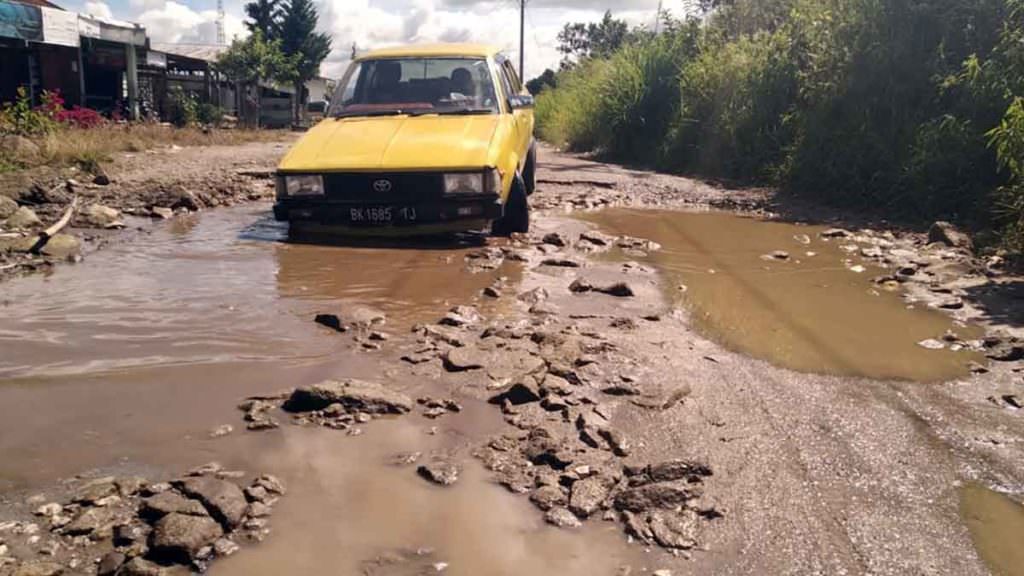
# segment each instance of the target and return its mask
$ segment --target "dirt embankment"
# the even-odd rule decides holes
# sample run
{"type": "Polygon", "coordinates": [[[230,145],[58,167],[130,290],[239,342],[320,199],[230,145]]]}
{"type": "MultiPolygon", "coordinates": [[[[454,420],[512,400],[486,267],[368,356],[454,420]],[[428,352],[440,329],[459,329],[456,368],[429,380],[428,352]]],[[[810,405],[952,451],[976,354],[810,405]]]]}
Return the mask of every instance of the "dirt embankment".
{"type": "Polygon", "coordinates": [[[114,162],[101,167],[95,175],[71,168],[60,171],[42,168],[4,175],[0,182],[0,280],[16,275],[47,270],[58,263],[77,262],[104,243],[129,238],[128,232],[145,231],[147,220],[165,220],[179,214],[273,197],[272,171],[289,144],[282,142],[259,142],[232,146],[170,147],[117,155],[114,162]],[[51,238],[43,233],[70,213],[69,225],[51,238]]]}
{"type": "MultiPolygon", "coordinates": [[[[668,271],[659,270],[658,252],[689,249],[726,250],[727,246],[660,246],[646,237],[605,232],[567,213],[614,206],[642,208],[745,208],[765,215],[774,201],[769,193],[721,190],[686,179],[629,170],[544,151],[538,191],[530,202],[537,212],[533,233],[509,240],[492,239],[461,255],[467,275],[494,278],[475,294],[435,305],[430,320],[404,330],[383,315],[348,307],[319,309],[306,320],[320,324],[317,337],[339,342],[338,348],[368,359],[378,380],[348,377],[324,380],[307,371],[285,391],[240,397],[236,423],[248,451],[272,451],[295,444],[292,430],[316,430],[361,442],[409,420],[417,437],[441,438],[429,450],[394,453],[386,473],[366,462],[344,463],[348,482],[365,467],[370,485],[396,474],[439,486],[424,498],[440,499],[470,482],[481,463],[487,478],[532,504],[538,521],[595,541],[594,526],[611,526],[640,553],[606,562],[602,546],[589,546],[582,555],[598,558],[604,574],[900,574],[917,573],[986,574],[993,556],[980,557],[961,511],[960,490],[967,483],[997,486],[1017,495],[1024,491],[1020,372],[1024,349],[1011,335],[1015,322],[997,303],[1013,302],[1015,279],[1001,273],[996,262],[978,262],[956,231],[940,225],[929,235],[898,231],[841,229],[841,222],[788,246],[765,245],[758,266],[791,266],[792,276],[811,263],[812,242],[838,243],[845,256],[832,264],[852,279],[880,267],[868,290],[893,289],[915,304],[962,322],[979,321],[991,331],[988,338],[943,333],[919,345],[990,358],[948,382],[931,384],[848,375],[796,372],[741,353],[726,339],[707,335],[667,285],[668,271]]],[[[364,574],[474,573],[438,555],[485,556],[503,543],[478,549],[426,550],[409,541],[412,552],[381,554],[362,549],[364,574]]],[[[10,570],[24,570],[40,552],[23,534],[1,534],[17,552],[10,570]]],[[[305,497],[294,483],[321,470],[307,463],[321,457],[300,452],[302,464],[284,472],[291,500],[305,497]]],[[[281,573],[295,562],[293,550],[273,552],[245,551],[261,561],[281,561],[281,573]]],[[[389,533],[391,509],[377,509],[360,519],[389,533]]],[[[472,508],[472,516],[453,508],[450,517],[472,524],[489,511],[472,508]]],[[[113,543],[121,562],[141,555],[130,546],[113,543]]],[[[315,532],[301,536],[318,542],[336,530],[318,523],[315,532]]],[[[107,539],[102,531],[78,558],[90,557],[107,539]]],[[[142,169],[124,181],[146,188],[142,169]]],[[[374,500],[372,488],[344,500],[374,500]]],[[[218,174],[235,176],[244,166],[235,163],[218,174]]],[[[726,274],[728,269],[693,269],[689,273],[726,274]]],[[[318,495],[306,495],[318,512],[325,504],[318,495]]],[[[82,512],[73,501],[56,514],[82,512]]],[[[317,519],[306,518],[284,524],[305,527],[317,519]]],[[[900,330],[882,319],[877,330],[900,330]]],[[[278,282],[288,283],[288,272],[281,265],[278,282]]],[[[204,567],[205,556],[184,559],[204,567]]],[[[79,562],[69,572],[92,567],[79,562]]],[[[560,553],[544,550],[545,561],[560,553]]]]}

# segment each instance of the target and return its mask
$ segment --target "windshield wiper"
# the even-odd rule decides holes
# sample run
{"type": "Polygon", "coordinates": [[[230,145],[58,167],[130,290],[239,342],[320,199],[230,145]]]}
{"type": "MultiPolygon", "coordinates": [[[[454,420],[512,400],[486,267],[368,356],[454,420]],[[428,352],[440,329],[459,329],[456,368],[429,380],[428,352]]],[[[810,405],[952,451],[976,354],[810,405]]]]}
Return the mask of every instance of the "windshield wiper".
{"type": "Polygon", "coordinates": [[[394,109],[392,110],[378,110],[355,112],[340,112],[334,115],[334,118],[367,117],[388,116],[403,115],[408,114],[400,109],[394,109]]]}
{"type": "Polygon", "coordinates": [[[490,108],[465,108],[454,110],[437,112],[437,114],[444,115],[478,115],[493,114],[494,110],[490,108]]]}

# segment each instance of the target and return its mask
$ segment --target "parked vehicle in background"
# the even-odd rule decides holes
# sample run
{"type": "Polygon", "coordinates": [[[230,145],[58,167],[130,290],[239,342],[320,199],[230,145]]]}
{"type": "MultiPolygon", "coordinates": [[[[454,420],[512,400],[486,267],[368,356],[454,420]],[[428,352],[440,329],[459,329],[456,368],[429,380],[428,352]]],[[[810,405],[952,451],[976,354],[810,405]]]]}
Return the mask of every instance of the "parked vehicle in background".
{"type": "Polygon", "coordinates": [[[365,54],[353,62],[334,93],[325,119],[307,132],[286,155],[278,167],[275,217],[303,229],[327,228],[355,233],[432,233],[467,231],[491,227],[493,234],[504,235],[529,230],[528,196],[535,188],[536,150],[533,135],[533,101],[507,58],[493,47],[464,44],[444,44],[386,49],[365,54]]]}

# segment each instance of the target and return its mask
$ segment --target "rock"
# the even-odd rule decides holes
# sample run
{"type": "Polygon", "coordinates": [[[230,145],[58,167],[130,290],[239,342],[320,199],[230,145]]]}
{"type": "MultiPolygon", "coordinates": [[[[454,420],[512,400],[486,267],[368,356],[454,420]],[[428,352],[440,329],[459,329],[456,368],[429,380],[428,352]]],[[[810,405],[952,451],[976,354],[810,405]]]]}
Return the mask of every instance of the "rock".
{"type": "Polygon", "coordinates": [[[12,576],[58,576],[65,573],[62,565],[52,562],[28,562],[20,566],[14,571],[12,576]]]}
{"type": "Polygon", "coordinates": [[[419,466],[417,472],[421,477],[434,483],[444,486],[449,486],[455,483],[458,479],[460,471],[459,466],[452,462],[438,459],[419,466]]]}
{"type": "Polygon", "coordinates": [[[83,504],[93,504],[98,500],[118,493],[118,487],[115,483],[116,479],[112,475],[111,477],[99,478],[91,481],[83,485],[77,490],[71,501],[83,504]]]}
{"type": "Polygon", "coordinates": [[[610,493],[610,486],[608,480],[601,476],[592,476],[573,483],[569,501],[569,510],[581,518],[587,518],[599,509],[610,493]]]}
{"type": "Polygon", "coordinates": [[[64,533],[74,536],[79,535],[89,535],[95,533],[103,533],[108,529],[112,529],[115,519],[114,512],[107,508],[92,507],[85,509],[81,512],[68,524],[63,529],[64,533]]]}
{"type": "Polygon", "coordinates": [[[256,518],[269,517],[272,512],[272,508],[268,505],[262,502],[257,501],[249,504],[246,513],[247,517],[256,518]]]}
{"type": "Polygon", "coordinates": [[[776,250],[766,255],[762,258],[769,260],[774,260],[785,261],[790,259],[790,255],[788,252],[781,250],[776,250]]]}
{"type": "Polygon", "coordinates": [[[560,233],[556,232],[546,234],[542,239],[542,243],[546,244],[560,247],[564,247],[568,245],[566,238],[560,233]]]}
{"type": "Polygon", "coordinates": [[[449,326],[460,327],[479,324],[483,319],[477,309],[471,306],[454,306],[439,322],[439,324],[449,326]]]}
{"type": "Polygon", "coordinates": [[[539,509],[547,511],[557,507],[564,507],[567,503],[567,499],[565,489],[556,484],[554,485],[543,485],[534,490],[530,495],[530,499],[539,509]]]}
{"type": "MultiPolygon", "coordinates": [[[[113,541],[116,546],[130,546],[136,544],[144,544],[147,540],[152,531],[152,527],[148,524],[133,521],[132,523],[116,525],[113,532],[113,541]]],[[[204,510],[202,515],[206,515],[204,510]]]]}
{"type": "Polygon", "coordinates": [[[227,528],[234,528],[240,524],[245,514],[247,507],[247,502],[244,494],[238,486],[231,482],[208,477],[199,477],[197,478],[188,478],[181,482],[181,489],[186,495],[198,499],[215,519],[227,528]]]}
{"type": "Polygon", "coordinates": [[[941,243],[956,248],[973,249],[973,243],[969,235],[961,231],[952,224],[944,221],[937,221],[929,228],[928,239],[928,243],[941,243]]]}
{"type": "Polygon", "coordinates": [[[698,522],[698,515],[692,510],[684,509],[677,513],[661,512],[652,513],[648,519],[648,525],[655,541],[662,547],[673,549],[690,549],[697,545],[696,537],[698,522]]]}
{"type": "Polygon", "coordinates": [[[49,238],[41,250],[43,254],[57,258],[65,258],[72,257],[81,253],[81,242],[77,237],[67,234],[59,233],[49,238]]]}
{"type": "Polygon", "coordinates": [[[674,509],[699,496],[702,490],[698,487],[682,485],[677,483],[664,482],[650,484],[625,490],[616,495],[614,504],[617,509],[633,512],[641,512],[656,509],[674,509]]]}
{"type": "Polygon", "coordinates": [[[116,574],[119,576],[164,576],[165,572],[160,565],[151,562],[140,557],[135,557],[123,564],[116,574]]]}
{"type": "Polygon", "coordinates": [[[348,327],[344,325],[339,317],[333,314],[317,314],[314,319],[314,322],[321,325],[332,329],[339,332],[348,332],[348,327]]]}
{"type": "Polygon", "coordinates": [[[560,528],[579,528],[582,524],[576,516],[567,509],[563,507],[554,507],[547,511],[544,518],[546,522],[560,528]]]}
{"type": "Polygon", "coordinates": [[[155,555],[180,562],[188,562],[195,558],[197,553],[201,548],[210,545],[223,535],[222,526],[209,517],[188,515],[173,513],[164,517],[156,523],[152,540],[152,548],[155,555]]]}
{"type": "Polygon", "coordinates": [[[498,404],[506,400],[510,402],[514,405],[520,405],[540,401],[541,397],[540,390],[534,378],[530,376],[524,376],[520,381],[513,384],[506,390],[500,394],[492,398],[490,402],[498,404]]]}
{"type": "Polygon", "coordinates": [[[945,344],[940,340],[931,338],[923,340],[917,343],[919,346],[929,350],[939,350],[945,348],[945,344]]]}
{"type": "Polygon", "coordinates": [[[29,139],[19,135],[9,134],[4,135],[0,135],[0,149],[9,154],[15,158],[27,158],[35,156],[40,153],[40,149],[38,145],[29,139]]]}
{"type": "Polygon", "coordinates": [[[42,222],[33,210],[25,206],[21,206],[10,216],[4,222],[4,227],[8,229],[30,229],[42,226],[42,222]]]}
{"type": "Polygon", "coordinates": [[[240,548],[238,544],[226,538],[220,538],[214,542],[213,547],[214,551],[218,557],[225,557],[230,556],[237,552],[240,548]]]}
{"type": "Polygon", "coordinates": [[[158,206],[154,206],[150,208],[150,216],[155,218],[167,220],[173,218],[174,214],[173,209],[166,207],[158,206]]]}
{"type": "Polygon", "coordinates": [[[225,424],[212,429],[209,434],[210,438],[218,438],[226,436],[231,434],[234,430],[232,426],[228,424],[225,424]]]}
{"type": "Polygon", "coordinates": [[[271,493],[279,495],[283,495],[287,492],[284,484],[278,477],[271,475],[261,475],[255,480],[253,485],[261,487],[271,493]]]}
{"type": "Polygon", "coordinates": [[[614,244],[616,239],[613,237],[597,231],[588,231],[581,233],[579,237],[580,241],[601,247],[609,247],[614,244]]]}
{"type": "Polygon", "coordinates": [[[0,220],[4,220],[10,217],[18,210],[19,206],[16,201],[4,195],[0,194],[0,220]]]}
{"type": "Polygon", "coordinates": [[[201,502],[197,500],[186,498],[174,491],[167,491],[145,499],[140,504],[140,516],[152,520],[156,520],[170,513],[178,513],[188,515],[207,516],[208,512],[201,502]]]}
{"type": "Polygon", "coordinates": [[[40,516],[50,517],[58,515],[63,511],[63,507],[59,503],[51,502],[38,507],[34,512],[35,515],[40,516]]]}
{"type": "Polygon", "coordinates": [[[78,221],[92,227],[107,228],[121,223],[120,220],[121,215],[118,210],[99,204],[94,203],[87,206],[79,212],[78,221]]]}
{"type": "Polygon", "coordinates": [[[680,459],[675,459],[651,465],[646,472],[651,481],[656,482],[666,482],[687,479],[692,481],[698,478],[712,475],[710,468],[703,462],[680,459]]]}
{"type": "Polygon", "coordinates": [[[569,258],[548,258],[541,261],[542,266],[572,268],[579,268],[583,265],[579,261],[569,258]]]}
{"type": "Polygon", "coordinates": [[[850,233],[846,230],[839,228],[832,228],[824,231],[819,234],[823,238],[844,238],[850,236],[850,233]]]}
{"type": "Polygon", "coordinates": [[[517,296],[518,300],[530,305],[534,305],[549,298],[549,294],[547,290],[541,287],[538,287],[522,293],[517,296]]]}
{"type": "Polygon", "coordinates": [[[574,280],[570,285],[569,290],[575,293],[597,292],[618,297],[631,297],[635,295],[633,289],[625,282],[615,282],[603,284],[595,284],[590,280],[581,277],[574,280]]]}
{"type": "Polygon", "coordinates": [[[328,380],[318,384],[296,388],[282,407],[289,412],[306,412],[325,409],[332,404],[338,403],[351,411],[357,411],[372,414],[404,414],[412,410],[413,402],[408,396],[391,390],[377,383],[354,379],[337,381],[328,380]]]}
{"type": "Polygon", "coordinates": [[[97,163],[93,167],[93,171],[94,177],[92,181],[95,185],[106,186],[111,183],[111,179],[106,171],[102,166],[97,163]]]}
{"type": "Polygon", "coordinates": [[[116,551],[111,551],[102,557],[97,567],[97,576],[114,576],[118,570],[125,562],[127,558],[123,553],[116,551]]]}

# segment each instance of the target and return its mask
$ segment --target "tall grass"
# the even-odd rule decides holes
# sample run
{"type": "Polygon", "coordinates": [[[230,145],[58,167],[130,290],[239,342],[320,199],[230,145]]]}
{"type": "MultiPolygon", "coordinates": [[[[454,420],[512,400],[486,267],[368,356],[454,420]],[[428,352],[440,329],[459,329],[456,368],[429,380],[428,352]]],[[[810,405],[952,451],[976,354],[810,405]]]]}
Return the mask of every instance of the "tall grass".
{"type": "Polygon", "coordinates": [[[604,60],[588,61],[560,75],[558,87],[539,96],[537,115],[541,136],[574,149],[595,151],[616,159],[641,162],[671,170],[782,186],[791,192],[839,206],[878,210],[905,218],[957,220],[976,228],[1001,227],[1009,244],[1017,234],[1024,249],[1024,167],[1006,158],[1020,153],[1015,143],[1024,142],[1024,126],[1012,108],[1024,94],[1024,0],[732,0],[699,26],[689,24],[657,37],[644,35],[604,60]]]}
{"type": "Polygon", "coordinates": [[[77,164],[87,169],[111,160],[115,154],[123,152],[139,152],[154,148],[172,146],[236,145],[254,142],[285,140],[291,133],[283,131],[251,130],[216,130],[206,131],[196,128],[174,128],[162,125],[148,124],[127,125],[106,124],[88,129],[67,127],[31,139],[39,146],[39,154],[18,157],[17,161],[23,168],[38,165],[64,165],[77,164]]]}

